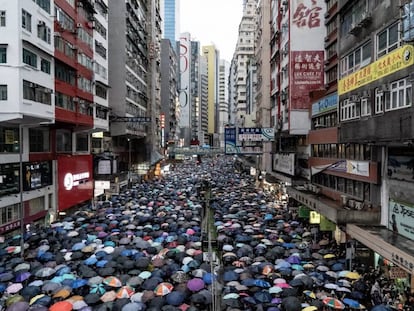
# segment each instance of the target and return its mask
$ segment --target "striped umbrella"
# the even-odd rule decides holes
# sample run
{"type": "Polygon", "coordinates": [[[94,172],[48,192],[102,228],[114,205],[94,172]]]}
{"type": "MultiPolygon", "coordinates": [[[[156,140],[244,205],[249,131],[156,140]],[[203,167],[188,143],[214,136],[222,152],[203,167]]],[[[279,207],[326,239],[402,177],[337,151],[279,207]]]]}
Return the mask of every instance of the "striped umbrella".
{"type": "Polygon", "coordinates": [[[325,305],[332,308],[337,310],[341,310],[345,309],[345,305],[339,300],[333,297],[327,297],[323,299],[324,306],[325,305]]]}
{"type": "Polygon", "coordinates": [[[172,292],[174,286],[170,283],[166,282],[161,282],[163,283],[158,284],[154,290],[155,295],[160,296],[164,296],[172,292]]]}

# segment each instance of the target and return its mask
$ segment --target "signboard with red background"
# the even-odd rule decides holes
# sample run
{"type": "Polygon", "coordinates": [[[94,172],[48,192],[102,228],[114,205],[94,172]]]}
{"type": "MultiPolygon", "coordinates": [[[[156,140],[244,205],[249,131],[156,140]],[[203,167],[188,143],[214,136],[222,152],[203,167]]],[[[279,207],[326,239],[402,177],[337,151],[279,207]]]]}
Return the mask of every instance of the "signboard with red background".
{"type": "Polygon", "coordinates": [[[58,157],[58,211],[64,211],[78,204],[92,199],[93,193],[93,166],[92,155],[77,155],[73,156],[67,155],[62,155],[58,157]]]}
{"type": "Polygon", "coordinates": [[[290,105],[291,109],[309,109],[311,101],[309,97],[309,92],[316,89],[320,89],[324,87],[324,47],[323,45],[326,34],[325,26],[323,22],[326,9],[326,5],[324,0],[291,0],[290,17],[291,34],[290,49],[291,64],[290,73],[290,105]]]}

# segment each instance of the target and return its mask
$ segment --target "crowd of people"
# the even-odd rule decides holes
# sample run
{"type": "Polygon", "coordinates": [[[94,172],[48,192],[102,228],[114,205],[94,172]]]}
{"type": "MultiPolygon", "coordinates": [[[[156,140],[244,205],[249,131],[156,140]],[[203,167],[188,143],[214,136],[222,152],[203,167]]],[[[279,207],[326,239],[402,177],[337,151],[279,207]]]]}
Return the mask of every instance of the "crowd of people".
{"type": "Polygon", "coordinates": [[[361,267],[348,269],[342,251],[329,234],[314,234],[306,219],[301,219],[284,203],[276,201],[274,196],[255,186],[256,177],[235,169],[233,157],[223,156],[205,159],[197,165],[192,160],[175,164],[174,169],[163,176],[139,183],[124,192],[98,204],[93,208],[77,211],[47,227],[33,226],[24,235],[24,249],[20,247],[21,235],[12,236],[3,243],[0,253],[0,301],[2,310],[12,311],[79,310],[159,311],[236,310],[278,311],[347,310],[364,309],[377,311],[413,307],[412,295],[406,292],[404,298],[385,291],[377,270],[361,267]]]}

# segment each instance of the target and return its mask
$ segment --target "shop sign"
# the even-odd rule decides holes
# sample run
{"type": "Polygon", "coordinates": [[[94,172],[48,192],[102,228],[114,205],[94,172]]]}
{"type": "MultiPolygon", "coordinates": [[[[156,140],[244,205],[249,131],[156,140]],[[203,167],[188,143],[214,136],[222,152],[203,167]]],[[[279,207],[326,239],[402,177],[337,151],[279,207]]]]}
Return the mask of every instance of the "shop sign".
{"type": "Polygon", "coordinates": [[[410,45],[403,45],[402,47],[387,54],[371,64],[343,78],[338,81],[338,94],[341,95],[363,86],[380,79],[393,73],[408,67],[414,64],[414,48],[410,45]]]}
{"type": "Polygon", "coordinates": [[[389,270],[389,275],[390,279],[397,279],[406,278],[408,277],[408,273],[406,271],[399,267],[391,267],[389,270]]]}
{"type": "Polygon", "coordinates": [[[309,222],[311,224],[320,224],[321,220],[321,216],[318,212],[314,211],[310,211],[310,215],[309,222]]]}
{"type": "Polygon", "coordinates": [[[69,191],[72,190],[73,187],[80,186],[78,185],[82,182],[81,181],[89,179],[90,174],[88,173],[90,172],[83,172],[81,173],[73,174],[71,173],[67,173],[64,178],[63,185],[64,183],[64,188],[69,191]]]}
{"type": "Polygon", "coordinates": [[[0,227],[0,234],[10,231],[14,230],[15,229],[20,228],[21,223],[20,220],[19,220],[12,222],[8,224],[4,225],[0,227]]]}
{"type": "Polygon", "coordinates": [[[280,172],[291,175],[292,176],[294,175],[295,165],[295,153],[278,153],[273,155],[273,169],[280,172]]]}
{"type": "Polygon", "coordinates": [[[102,181],[95,181],[95,189],[105,190],[106,189],[110,189],[110,181],[104,181],[100,180],[102,181]]]}
{"type": "Polygon", "coordinates": [[[238,140],[241,141],[255,141],[253,142],[262,141],[273,141],[274,139],[274,128],[239,128],[238,131],[238,140]]]}
{"type": "Polygon", "coordinates": [[[320,231],[335,231],[336,227],[335,223],[332,222],[328,219],[322,215],[320,217],[320,231]]]}
{"type": "Polygon", "coordinates": [[[389,221],[388,228],[394,232],[406,237],[411,240],[414,240],[414,207],[405,203],[401,203],[390,199],[389,202],[389,221]]]}
{"type": "Polygon", "coordinates": [[[337,101],[338,97],[337,93],[334,93],[324,98],[313,104],[312,105],[312,116],[314,116],[328,111],[333,110],[337,108],[337,101]]]}
{"type": "Polygon", "coordinates": [[[402,254],[393,252],[391,256],[391,261],[395,264],[401,267],[406,269],[408,271],[412,272],[414,268],[414,262],[411,261],[404,256],[402,254]]]}

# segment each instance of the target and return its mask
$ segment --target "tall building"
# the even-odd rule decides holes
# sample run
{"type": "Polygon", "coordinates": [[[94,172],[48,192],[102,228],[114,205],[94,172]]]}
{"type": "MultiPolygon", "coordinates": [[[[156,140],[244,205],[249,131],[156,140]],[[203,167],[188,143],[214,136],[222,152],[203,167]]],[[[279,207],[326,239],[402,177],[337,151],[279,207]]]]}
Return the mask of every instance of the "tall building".
{"type": "Polygon", "coordinates": [[[208,46],[202,46],[202,54],[206,57],[207,65],[207,89],[208,95],[207,102],[208,124],[208,137],[204,138],[210,146],[219,147],[218,134],[218,124],[219,126],[218,113],[219,109],[218,102],[218,93],[219,71],[219,52],[213,44],[208,46]]]}
{"type": "Polygon", "coordinates": [[[109,30],[108,34],[111,39],[109,43],[109,69],[111,73],[109,79],[111,90],[109,97],[109,103],[111,110],[110,134],[112,141],[112,154],[117,157],[119,163],[118,176],[114,176],[118,182],[114,186],[116,192],[118,187],[123,187],[127,185],[128,179],[126,172],[132,170],[133,174],[137,172],[138,163],[145,162],[152,162],[154,149],[159,146],[159,130],[158,126],[160,109],[159,86],[159,69],[154,65],[159,62],[160,40],[160,31],[159,1],[128,1],[122,5],[113,1],[109,1],[109,30]]]}
{"type": "MultiPolygon", "coordinates": [[[[274,123],[271,122],[271,108],[270,89],[271,85],[270,80],[270,45],[271,29],[269,26],[269,21],[271,21],[271,0],[258,0],[256,15],[257,24],[255,42],[255,57],[254,57],[256,68],[255,100],[256,110],[255,121],[256,127],[267,128],[274,127],[274,123]]],[[[258,168],[261,171],[271,171],[272,163],[271,153],[272,147],[272,141],[267,142],[263,142],[262,149],[262,154],[260,158],[260,162],[258,168]]]]}
{"type": "Polygon", "coordinates": [[[93,199],[94,182],[93,177],[93,157],[91,153],[95,146],[91,133],[108,130],[108,113],[107,26],[107,0],[93,2],[84,0],[74,1],[55,0],[31,2],[25,1],[1,2],[0,43],[1,58],[0,75],[9,79],[0,82],[1,90],[2,110],[0,114],[2,122],[1,139],[4,153],[0,161],[2,175],[0,207],[3,215],[10,215],[3,218],[0,224],[0,231],[5,234],[28,222],[49,221],[73,207],[88,203],[93,199]]]}
{"type": "Polygon", "coordinates": [[[220,145],[221,148],[224,148],[224,142],[225,144],[224,135],[224,131],[225,127],[229,125],[230,119],[230,115],[229,117],[230,112],[229,101],[228,102],[229,96],[229,86],[228,84],[230,71],[230,65],[228,61],[221,59],[220,61],[219,70],[218,93],[218,111],[219,109],[218,118],[218,130],[220,145]]]}
{"type": "Polygon", "coordinates": [[[161,3],[162,28],[163,38],[170,40],[172,46],[175,47],[175,42],[179,39],[180,29],[180,0],[162,0],[161,3]]]}
{"type": "Polygon", "coordinates": [[[173,48],[169,39],[162,39],[161,44],[161,61],[160,70],[164,73],[161,77],[161,118],[160,116],[161,124],[161,145],[164,150],[167,146],[168,141],[177,142],[177,117],[178,91],[178,59],[175,50],[175,44],[173,48]]]}
{"type": "Polygon", "coordinates": [[[235,117],[237,125],[244,127],[253,125],[252,119],[256,117],[248,114],[246,102],[246,84],[247,66],[249,59],[254,58],[254,43],[256,24],[256,10],[257,0],[246,0],[244,4],[243,13],[238,32],[239,33],[235,51],[233,56],[232,63],[231,78],[234,79],[234,97],[233,101],[236,117],[235,117]]]}

